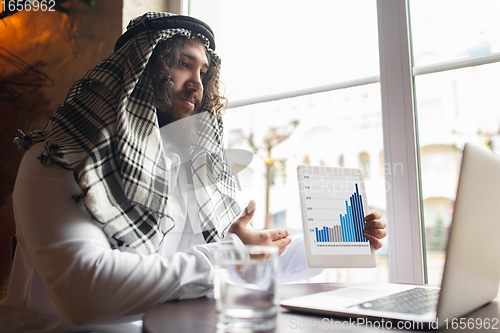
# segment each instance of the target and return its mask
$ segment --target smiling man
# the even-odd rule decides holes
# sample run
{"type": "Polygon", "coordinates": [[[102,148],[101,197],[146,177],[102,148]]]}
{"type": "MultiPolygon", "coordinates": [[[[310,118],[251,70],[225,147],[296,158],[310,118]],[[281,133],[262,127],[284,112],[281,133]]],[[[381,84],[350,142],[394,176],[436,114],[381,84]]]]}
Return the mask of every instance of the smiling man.
{"type": "Polygon", "coordinates": [[[235,186],[234,177],[224,158],[221,112],[226,102],[219,92],[220,59],[215,52],[213,33],[206,24],[193,18],[162,13],[148,13],[131,21],[126,33],[117,41],[115,52],[90,71],[72,87],[63,105],[51,118],[43,130],[16,137],[17,146],[27,151],[20,166],[13,196],[18,242],[7,296],[0,304],[0,332],[71,332],[76,331],[139,332],[141,327],[134,324],[150,307],[168,300],[200,297],[213,291],[214,263],[213,251],[217,242],[249,243],[279,246],[282,252],[290,242],[287,231],[282,229],[257,231],[240,228],[228,233],[230,224],[246,225],[253,215],[253,209],[248,208],[243,215],[234,198],[235,186]],[[171,140],[172,132],[189,139],[189,149],[185,149],[185,141],[171,140]]]}
{"type": "MultiPolygon", "coordinates": [[[[27,151],[20,166],[13,194],[13,202],[18,240],[7,297],[0,304],[0,332],[74,332],[78,331],[139,332],[141,327],[134,323],[152,306],[169,300],[202,297],[213,290],[215,244],[219,242],[272,245],[284,251],[291,242],[285,229],[255,231],[246,227],[256,209],[252,200],[242,213],[235,199],[235,178],[224,158],[221,114],[225,101],[219,92],[220,60],[216,53],[212,31],[206,24],[193,18],[162,13],[148,13],[130,22],[126,33],[117,41],[114,53],[90,71],[72,87],[63,106],[53,115],[43,130],[16,137],[17,146],[27,151]],[[181,138],[172,140],[173,133],[181,138]]],[[[289,272],[307,271],[300,246],[284,253],[286,268],[289,272]]],[[[384,224],[377,215],[372,215],[369,233],[375,236],[374,241],[385,236],[384,224]]],[[[307,275],[296,275],[298,280],[307,275]]]]}
{"type": "MultiPolygon", "coordinates": [[[[153,86],[155,97],[155,104],[160,127],[194,114],[200,111],[202,106],[201,102],[204,95],[204,87],[211,78],[209,74],[210,68],[208,59],[209,55],[201,41],[197,39],[185,40],[183,42],[182,37],[175,37],[167,41],[160,43],[155,50],[151,60],[150,68],[153,68],[153,86]],[[176,63],[176,52],[178,48],[180,48],[177,62],[176,63]]],[[[212,94],[215,92],[211,91],[208,93],[212,94]]]]}

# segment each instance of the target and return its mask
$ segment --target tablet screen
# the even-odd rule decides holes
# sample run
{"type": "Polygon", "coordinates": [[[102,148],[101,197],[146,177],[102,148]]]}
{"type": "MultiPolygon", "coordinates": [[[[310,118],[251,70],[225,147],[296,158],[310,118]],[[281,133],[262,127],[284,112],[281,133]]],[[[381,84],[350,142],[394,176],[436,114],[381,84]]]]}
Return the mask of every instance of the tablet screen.
{"type": "Polygon", "coordinates": [[[368,212],[362,169],[305,166],[298,166],[299,189],[300,193],[304,236],[309,267],[374,267],[375,263],[374,253],[368,240],[363,236],[364,222],[364,217],[368,212]]]}

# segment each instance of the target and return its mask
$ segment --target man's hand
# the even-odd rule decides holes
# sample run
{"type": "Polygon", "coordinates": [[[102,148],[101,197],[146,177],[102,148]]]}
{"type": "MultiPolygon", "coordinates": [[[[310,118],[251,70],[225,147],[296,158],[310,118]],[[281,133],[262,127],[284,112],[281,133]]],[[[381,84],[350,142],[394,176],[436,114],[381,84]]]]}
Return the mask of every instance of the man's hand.
{"type": "Polygon", "coordinates": [[[251,200],[245,209],[244,214],[234,222],[233,222],[228,231],[236,234],[242,241],[245,245],[259,245],[278,246],[281,254],[291,242],[288,231],[285,229],[272,229],[257,231],[247,229],[247,225],[253,216],[255,211],[255,201],[251,200]]]}
{"type": "Polygon", "coordinates": [[[373,211],[365,216],[364,221],[365,219],[364,229],[364,235],[370,242],[376,250],[380,249],[382,246],[382,242],[379,240],[383,238],[388,234],[385,230],[386,224],[383,220],[380,220],[382,216],[381,212],[377,211],[373,211]]]}

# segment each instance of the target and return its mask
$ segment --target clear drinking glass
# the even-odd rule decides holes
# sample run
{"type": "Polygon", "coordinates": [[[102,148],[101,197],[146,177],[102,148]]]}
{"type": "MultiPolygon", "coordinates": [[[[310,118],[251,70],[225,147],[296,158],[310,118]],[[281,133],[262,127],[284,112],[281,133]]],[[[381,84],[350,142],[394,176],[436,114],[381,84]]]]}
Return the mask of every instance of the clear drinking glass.
{"type": "Polygon", "coordinates": [[[214,289],[214,295],[216,300],[217,322],[217,328],[227,332],[246,332],[265,331],[275,327],[278,305],[277,284],[279,247],[267,246],[239,246],[221,243],[215,252],[216,266],[214,289]]]}

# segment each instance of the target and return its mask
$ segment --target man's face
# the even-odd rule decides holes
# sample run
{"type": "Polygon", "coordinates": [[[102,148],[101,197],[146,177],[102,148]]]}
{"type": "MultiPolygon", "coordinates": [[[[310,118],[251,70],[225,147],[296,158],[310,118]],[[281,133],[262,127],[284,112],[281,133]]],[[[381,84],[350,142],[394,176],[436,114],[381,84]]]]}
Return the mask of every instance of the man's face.
{"type": "Polygon", "coordinates": [[[203,95],[203,77],[208,71],[209,64],[206,54],[206,50],[202,43],[196,40],[191,40],[183,44],[181,51],[178,65],[172,70],[171,77],[172,82],[171,89],[172,102],[170,107],[166,109],[157,108],[158,118],[160,127],[172,122],[192,115],[199,111],[201,102],[203,95]]]}

